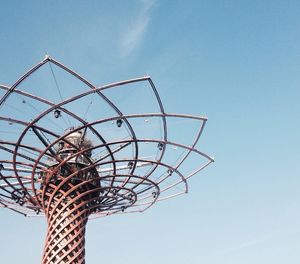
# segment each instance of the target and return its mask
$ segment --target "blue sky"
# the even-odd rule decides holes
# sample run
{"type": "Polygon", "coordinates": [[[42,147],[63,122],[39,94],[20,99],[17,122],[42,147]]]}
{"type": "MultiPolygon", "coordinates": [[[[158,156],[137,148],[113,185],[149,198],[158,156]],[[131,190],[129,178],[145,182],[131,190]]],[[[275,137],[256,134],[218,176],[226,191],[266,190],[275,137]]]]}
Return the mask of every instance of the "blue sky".
{"type": "MultiPolygon", "coordinates": [[[[114,216],[89,222],[87,234],[87,263],[156,263],[223,264],[298,263],[300,258],[300,168],[299,164],[300,130],[300,5],[298,1],[223,1],[177,1],[145,0],[141,1],[35,1],[6,1],[1,3],[0,29],[0,83],[10,85],[31,66],[41,60],[46,52],[98,85],[148,74],[152,77],[162,98],[167,112],[174,112],[207,115],[209,119],[199,147],[216,158],[216,162],[204,171],[190,180],[190,194],[158,204],[143,214],[114,216]]],[[[0,233],[1,263],[39,263],[46,229],[45,220],[24,218],[3,209],[0,213],[0,233]]]]}

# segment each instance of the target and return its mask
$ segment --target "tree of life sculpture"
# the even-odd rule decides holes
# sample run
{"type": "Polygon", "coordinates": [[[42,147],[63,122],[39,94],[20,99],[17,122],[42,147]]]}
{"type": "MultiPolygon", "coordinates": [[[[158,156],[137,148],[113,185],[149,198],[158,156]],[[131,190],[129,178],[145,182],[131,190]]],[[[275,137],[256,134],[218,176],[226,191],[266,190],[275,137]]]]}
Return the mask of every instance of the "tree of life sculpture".
{"type": "Polygon", "coordinates": [[[22,76],[12,86],[0,85],[0,206],[4,207],[26,216],[46,215],[48,227],[42,261],[43,264],[58,263],[85,263],[85,232],[88,219],[123,213],[142,212],[157,202],[180,195],[188,191],[187,179],[196,174],[211,163],[213,159],[196,148],[206,122],[207,117],[166,113],[154,84],[149,76],[99,86],[95,86],[78,74],[53,58],[47,56],[22,76]]]}

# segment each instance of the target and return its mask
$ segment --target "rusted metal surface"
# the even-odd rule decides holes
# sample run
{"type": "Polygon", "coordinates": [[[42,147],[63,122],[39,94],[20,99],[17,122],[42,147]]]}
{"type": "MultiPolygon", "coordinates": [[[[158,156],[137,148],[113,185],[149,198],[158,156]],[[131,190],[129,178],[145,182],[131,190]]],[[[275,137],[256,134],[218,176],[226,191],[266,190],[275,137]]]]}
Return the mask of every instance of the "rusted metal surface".
{"type": "MultiPolygon", "coordinates": [[[[213,162],[212,158],[196,148],[207,120],[206,117],[198,116],[166,113],[154,84],[149,76],[113,83],[99,87],[95,86],[78,74],[47,55],[43,60],[26,73],[12,86],[0,85],[0,128],[0,207],[4,207],[27,216],[46,215],[48,227],[42,263],[85,263],[84,258],[85,229],[88,219],[123,213],[143,212],[156,202],[174,197],[188,192],[187,180],[213,162]],[[55,100],[31,91],[22,89],[22,84],[47,64],[52,64],[82,83],[86,88],[78,92],[70,92],[63,100],[61,92],[59,100],[55,100]],[[104,93],[137,84],[146,85],[150,89],[158,112],[126,113],[104,93]],[[189,144],[178,142],[168,138],[173,132],[170,124],[174,122],[193,122],[198,128],[189,144]],[[85,98],[97,99],[98,104],[94,103],[92,111],[89,104],[84,114],[78,110],[86,105],[73,107],[72,105],[85,98]],[[18,107],[17,100],[35,112],[27,118],[18,107]],[[113,113],[108,116],[102,116],[101,101],[113,113]],[[84,116],[89,110],[94,112],[92,118],[84,116]],[[152,131],[160,130],[160,136],[148,134],[152,131]],[[198,165],[191,169],[184,165],[192,163],[198,165]],[[77,126],[71,127],[72,121],[77,126]],[[177,156],[172,161],[171,156],[177,156]],[[188,160],[193,155],[193,161],[188,160]],[[150,130],[149,123],[153,125],[150,130]]],[[[179,136],[181,131],[175,131],[179,136]]]]}

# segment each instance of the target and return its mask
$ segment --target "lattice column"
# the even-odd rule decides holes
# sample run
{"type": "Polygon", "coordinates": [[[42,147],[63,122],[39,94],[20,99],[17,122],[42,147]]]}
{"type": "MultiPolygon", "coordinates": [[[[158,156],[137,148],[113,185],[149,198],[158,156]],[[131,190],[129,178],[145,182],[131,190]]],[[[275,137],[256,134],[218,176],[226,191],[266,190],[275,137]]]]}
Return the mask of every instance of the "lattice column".
{"type": "Polygon", "coordinates": [[[59,264],[57,263],[81,264],[85,263],[85,231],[89,213],[90,215],[89,202],[90,196],[85,194],[89,189],[90,185],[86,185],[82,182],[76,184],[70,180],[61,185],[61,181],[48,184],[47,189],[44,193],[44,198],[45,212],[47,217],[48,225],[47,235],[46,239],[42,264],[59,264]]]}

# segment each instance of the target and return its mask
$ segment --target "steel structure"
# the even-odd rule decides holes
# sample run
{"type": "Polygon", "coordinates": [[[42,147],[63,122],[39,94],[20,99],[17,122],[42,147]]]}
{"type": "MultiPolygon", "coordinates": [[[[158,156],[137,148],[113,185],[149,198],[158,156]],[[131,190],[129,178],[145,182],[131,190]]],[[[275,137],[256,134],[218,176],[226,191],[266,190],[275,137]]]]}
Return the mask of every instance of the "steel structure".
{"type": "Polygon", "coordinates": [[[144,211],[156,202],[180,195],[188,191],[187,179],[199,172],[212,162],[213,158],[196,149],[196,145],[202,133],[207,119],[201,116],[197,116],[166,113],[154,84],[149,76],[109,84],[97,87],[75,72],[51,57],[47,56],[27,72],[11,86],[0,85],[0,205],[26,216],[46,215],[48,228],[42,261],[43,264],[58,263],[85,263],[85,230],[88,219],[114,214],[144,211]],[[131,111],[124,111],[107,93],[112,90],[117,94],[121,91],[128,97],[126,87],[135,86],[130,96],[134,99],[140,86],[147,87],[148,94],[145,101],[134,100],[132,104],[127,104],[131,111]],[[190,128],[181,134],[178,128],[186,128],[185,121],[198,127],[193,140],[188,144],[172,140],[168,136],[173,133],[169,124],[180,123],[178,127],[172,130],[176,140],[189,137],[190,128]],[[50,81],[41,76],[42,83],[32,88],[30,79],[48,64],[48,70],[52,75],[54,88],[50,89],[47,85],[50,81]],[[55,71],[59,71],[69,76],[80,89],[71,88],[63,89],[55,71]],[[151,95],[156,111],[141,113],[133,108],[147,104],[151,95]]]}

